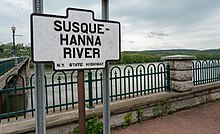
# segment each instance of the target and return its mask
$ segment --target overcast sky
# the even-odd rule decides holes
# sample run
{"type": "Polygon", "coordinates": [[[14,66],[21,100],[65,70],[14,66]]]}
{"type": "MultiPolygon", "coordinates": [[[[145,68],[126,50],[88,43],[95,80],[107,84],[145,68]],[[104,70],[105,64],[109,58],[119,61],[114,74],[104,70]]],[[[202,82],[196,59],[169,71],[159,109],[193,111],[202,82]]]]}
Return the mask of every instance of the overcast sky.
{"type": "MultiPolygon", "coordinates": [[[[181,48],[188,49],[209,49],[220,48],[220,0],[110,0],[110,20],[118,21],[121,23],[122,33],[122,50],[134,51],[135,50],[170,49],[177,49],[181,48]]],[[[30,25],[29,19],[33,9],[32,0],[0,0],[0,44],[4,43],[8,43],[12,41],[11,26],[16,26],[16,34],[21,36],[16,36],[16,43],[21,43],[28,44],[30,41],[30,25]]],[[[101,0],[44,0],[44,13],[48,14],[65,15],[67,7],[80,8],[93,10],[95,13],[95,18],[101,19],[101,0]]]]}

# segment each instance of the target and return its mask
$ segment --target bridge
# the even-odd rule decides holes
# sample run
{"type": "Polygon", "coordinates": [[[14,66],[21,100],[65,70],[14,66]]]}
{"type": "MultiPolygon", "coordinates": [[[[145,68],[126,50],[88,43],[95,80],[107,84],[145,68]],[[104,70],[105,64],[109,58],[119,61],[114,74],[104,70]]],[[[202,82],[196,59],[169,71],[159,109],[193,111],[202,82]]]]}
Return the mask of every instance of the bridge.
{"type": "MultiPolygon", "coordinates": [[[[14,57],[10,58],[4,58],[0,59],[0,99],[0,113],[2,113],[6,111],[6,98],[9,97],[9,99],[14,99],[15,96],[18,100],[23,100],[18,96],[22,96],[23,93],[22,92],[10,93],[10,95],[8,97],[6,94],[3,90],[8,88],[12,88],[13,89],[21,87],[23,85],[28,86],[29,84],[29,76],[28,72],[29,68],[29,58],[27,57],[14,57]],[[22,77],[17,77],[20,76],[22,77]]],[[[14,111],[15,107],[11,107],[10,110],[10,111],[14,111]]],[[[17,105],[18,109],[22,109],[20,105],[17,105]]],[[[21,104],[20,102],[17,103],[21,104]]]]}
{"type": "Polygon", "coordinates": [[[15,57],[13,58],[3,58],[5,59],[1,58],[0,61],[0,90],[4,88],[6,85],[6,83],[10,81],[13,77],[9,78],[8,77],[13,74],[22,74],[20,75],[24,76],[26,83],[27,86],[28,84],[28,79],[26,78],[30,77],[28,75],[29,63],[29,58],[27,57],[15,57]]]}

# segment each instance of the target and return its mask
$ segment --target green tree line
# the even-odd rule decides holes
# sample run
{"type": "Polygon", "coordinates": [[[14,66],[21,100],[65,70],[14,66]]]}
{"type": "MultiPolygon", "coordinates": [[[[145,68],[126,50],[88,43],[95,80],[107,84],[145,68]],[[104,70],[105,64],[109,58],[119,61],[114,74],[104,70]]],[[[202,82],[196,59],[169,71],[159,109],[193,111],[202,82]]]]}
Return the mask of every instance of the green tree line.
{"type": "MultiPolygon", "coordinates": [[[[190,55],[195,56],[197,60],[203,60],[220,59],[220,49],[216,49],[200,50],[180,49],[173,49],[171,50],[155,50],[135,51],[127,51],[121,52],[120,57],[121,57],[119,61],[113,61],[109,63],[114,64],[124,64],[141,63],[158,62],[162,62],[161,57],[165,56],[176,55],[190,55]]],[[[7,58],[12,56],[12,52],[13,52],[12,48],[12,43],[7,43],[9,44],[1,44],[0,47],[0,58],[7,58]]],[[[24,46],[23,44],[16,44],[16,56],[25,56],[27,55],[31,57],[31,47],[24,46]]],[[[49,63],[45,64],[46,68],[50,68],[52,67],[52,63],[49,63]]],[[[31,67],[33,67],[33,65],[31,62],[31,67]]]]}
{"type": "MultiPolygon", "coordinates": [[[[8,58],[13,56],[13,47],[12,43],[9,43],[5,44],[1,44],[0,47],[0,58],[8,58]]],[[[18,57],[23,56],[30,56],[31,52],[30,47],[25,46],[22,44],[16,44],[15,47],[15,54],[17,55],[14,55],[18,57]]]]}
{"type": "Polygon", "coordinates": [[[164,56],[179,55],[188,55],[195,56],[197,60],[207,60],[220,59],[220,49],[201,50],[192,50],[178,49],[176,50],[157,50],[139,51],[135,51],[137,52],[131,51],[130,52],[126,51],[121,53],[121,59],[118,61],[110,62],[113,64],[123,64],[140,63],[159,62],[163,61],[160,59],[164,56]]]}

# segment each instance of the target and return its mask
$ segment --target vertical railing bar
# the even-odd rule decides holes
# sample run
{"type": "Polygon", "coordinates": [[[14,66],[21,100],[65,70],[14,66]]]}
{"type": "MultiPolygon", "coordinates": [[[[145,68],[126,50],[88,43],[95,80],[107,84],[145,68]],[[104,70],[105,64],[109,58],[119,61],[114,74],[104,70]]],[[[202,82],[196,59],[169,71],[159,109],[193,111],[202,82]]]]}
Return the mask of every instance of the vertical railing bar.
{"type": "Polygon", "coordinates": [[[214,82],[214,70],[215,72],[214,67],[214,60],[212,60],[212,64],[211,68],[212,66],[211,77],[211,82],[214,82]]]}
{"type": "MultiPolygon", "coordinates": [[[[91,70],[89,70],[88,75],[88,91],[89,95],[88,93],[89,99],[89,104],[88,108],[90,109],[94,107],[93,104],[93,94],[92,89],[93,91],[92,86],[92,74],[91,70]]],[[[97,97],[97,92],[96,94],[96,99],[97,97]]]]}
{"type": "Polygon", "coordinates": [[[139,76],[137,68],[136,71],[136,76],[135,74],[136,80],[136,92],[138,97],[138,92],[139,90],[138,88],[139,84],[138,79],[139,76]]]}
{"type": "Polygon", "coordinates": [[[46,111],[47,115],[49,113],[48,110],[49,112],[48,107],[48,92],[47,83],[47,79],[46,75],[44,75],[45,81],[45,89],[46,103],[46,111]]]}
{"type": "Polygon", "coordinates": [[[203,72],[204,80],[204,84],[205,84],[207,80],[206,69],[206,65],[203,65],[203,72]]]}
{"type": "Polygon", "coordinates": [[[202,75],[203,77],[202,70],[202,63],[200,64],[199,73],[199,82],[200,80],[199,84],[203,84],[203,79],[202,75]]]}
{"type": "Polygon", "coordinates": [[[32,113],[32,117],[34,117],[34,110],[33,105],[34,107],[33,100],[33,85],[32,80],[34,75],[32,74],[30,78],[30,83],[31,97],[31,107],[32,113]]]}
{"type": "Polygon", "coordinates": [[[211,82],[210,81],[210,66],[208,61],[207,64],[207,68],[206,66],[207,70],[206,68],[207,72],[207,83],[211,82]]]}
{"type": "Polygon", "coordinates": [[[117,88],[118,90],[117,85],[118,87],[117,82],[117,72],[115,71],[114,75],[115,73],[115,96],[116,102],[118,100],[117,95],[118,95],[117,92],[117,88]]]}
{"type": "Polygon", "coordinates": [[[219,67],[220,60],[216,61],[218,62],[217,65],[218,63],[217,67],[218,65],[217,74],[217,81],[219,81],[219,73],[220,67],[219,69],[220,65],[219,67]]]}
{"type": "Polygon", "coordinates": [[[215,78],[216,74],[216,60],[213,60],[214,64],[213,62],[213,82],[217,81],[216,80],[216,76],[215,78]]]}
{"type": "Polygon", "coordinates": [[[200,84],[203,84],[204,83],[203,72],[203,64],[201,64],[200,73],[201,80],[200,78],[201,82],[200,84]]]}
{"type": "Polygon", "coordinates": [[[151,92],[153,95],[153,71],[152,73],[153,69],[151,67],[150,71],[151,81],[151,92]]]}
{"type": "Polygon", "coordinates": [[[214,67],[215,72],[214,77],[214,81],[217,81],[217,74],[218,72],[217,71],[218,67],[217,62],[218,60],[216,58],[215,63],[215,69],[214,67]]]}
{"type": "Polygon", "coordinates": [[[22,76],[20,76],[22,80],[22,85],[23,89],[22,87],[23,94],[23,98],[24,104],[23,103],[24,111],[24,118],[26,118],[26,113],[27,115],[26,108],[26,96],[25,89],[24,80],[22,76]]]}
{"type": "Polygon", "coordinates": [[[156,77],[157,81],[154,82],[158,82],[157,83],[156,87],[158,88],[158,92],[162,92],[162,89],[159,89],[163,86],[160,86],[160,81],[161,83],[160,78],[160,66],[159,68],[160,64],[157,65],[157,71],[156,69],[157,75],[157,79],[156,77]]]}
{"type": "MultiPolygon", "coordinates": [[[[218,82],[220,79],[219,80],[220,77],[220,70],[219,68],[218,71],[218,82]]],[[[220,68],[220,60],[218,60],[218,67],[220,68]]]]}
{"type": "Polygon", "coordinates": [[[216,72],[215,70],[216,74],[216,81],[218,81],[218,75],[219,65],[218,67],[219,60],[216,60],[216,72]]]}
{"type": "Polygon", "coordinates": [[[210,70],[208,62],[206,59],[206,68],[205,66],[206,70],[205,68],[206,72],[206,83],[210,82],[209,81],[209,68],[210,70]]]}
{"type": "Polygon", "coordinates": [[[167,83],[168,91],[171,92],[171,88],[170,83],[171,82],[170,77],[170,66],[171,65],[167,64],[167,83]]]}
{"type": "MultiPolygon", "coordinates": [[[[98,70],[96,70],[95,75],[95,85],[96,89],[95,87],[96,93],[96,104],[98,104],[98,93],[97,95],[98,89],[98,70]]],[[[101,93],[102,95],[102,92],[101,93]]]]}
{"type": "Polygon", "coordinates": [[[211,61],[210,59],[208,63],[210,64],[208,64],[209,68],[209,72],[208,70],[209,74],[209,84],[212,80],[212,76],[211,78],[212,70],[212,66],[211,61]]]}
{"type": "Polygon", "coordinates": [[[74,82],[73,81],[73,77],[74,71],[72,71],[71,74],[71,93],[72,105],[72,109],[74,109],[74,91],[73,86],[74,82]]]}
{"type": "Polygon", "coordinates": [[[142,94],[143,90],[142,79],[143,75],[142,74],[142,70],[140,68],[140,93],[141,97],[143,93],[142,94]]]}
{"type": "Polygon", "coordinates": [[[60,111],[62,111],[62,106],[61,103],[62,105],[61,96],[61,84],[60,80],[61,82],[61,77],[59,75],[57,81],[58,79],[58,85],[59,97],[60,111]]]}
{"type": "Polygon", "coordinates": [[[52,76],[52,97],[53,109],[53,113],[55,113],[55,99],[54,86],[54,76],[52,76]]]}
{"type": "Polygon", "coordinates": [[[133,93],[133,99],[135,96],[135,92],[134,83],[135,85],[134,79],[135,75],[134,74],[134,69],[132,68],[131,67],[132,71],[132,85],[133,91],[132,89],[133,93]]]}
{"type": "Polygon", "coordinates": [[[122,79],[121,70],[119,70],[120,75],[119,76],[120,89],[120,100],[122,100],[122,79]]]}
{"type": "Polygon", "coordinates": [[[156,83],[157,79],[156,81],[157,72],[155,71],[157,71],[155,65],[154,66],[154,73],[153,71],[154,75],[154,87],[153,88],[155,89],[155,93],[157,93],[157,88],[156,83]]]}
{"type": "Polygon", "coordinates": [[[6,85],[6,108],[8,123],[10,121],[9,110],[9,103],[10,105],[9,98],[9,88],[7,83],[6,85]]]}
{"type": "Polygon", "coordinates": [[[194,86],[195,84],[195,66],[193,61],[192,63],[192,80],[194,86]]]}
{"type": "Polygon", "coordinates": [[[143,75],[144,77],[144,95],[146,95],[146,89],[147,91],[146,86],[146,67],[143,67],[144,71],[143,75]]]}
{"type": "Polygon", "coordinates": [[[164,69],[163,76],[162,76],[164,80],[164,90],[166,93],[169,89],[168,88],[168,84],[167,86],[168,82],[168,64],[166,64],[165,66],[164,64],[164,69]]]}
{"type": "Polygon", "coordinates": [[[63,72],[65,79],[65,85],[64,83],[65,89],[65,94],[66,96],[65,95],[66,99],[66,110],[68,110],[68,96],[67,83],[67,77],[65,72],[63,72]]]}
{"type": "Polygon", "coordinates": [[[13,87],[15,98],[15,103],[14,101],[15,105],[16,116],[16,120],[18,120],[18,101],[17,96],[16,85],[16,81],[17,80],[13,79],[13,83],[14,87],[13,87]]]}
{"type": "Polygon", "coordinates": [[[126,74],[124,70],[124,98],[126,99],[127,94],[126,87],[127,87],[126,82],[126,74]]]}
{"type": "MultiPolygon", "coordinates": [[[[163,92],[164,91],[163,78],[163,69],[164,68],[160,67],[160,76],[159,74],[160,78],[160,83],[158,83],[158,86],[161,86],[161,91],[163,92]]],[[[158,77],[158,79],[159,79],[159,78],[158,77]]]]}
{"type": "Polygon", "coordinates": [[[128,69],[128,84],[129,90],[128,88],[129,95],[129,99],[130,97],[131,92],[130,89],[130,71],[128,69]]]}
{"type": "Polygon", "coordinates": [[[216,60],[213,60],[213,81],[216,81],[216,60]]]}
{"type": "Polygon", "coordinates": [[[215,64],[215,60],[213,60],[213,69],[212,78],[212,82],[216,81],[215,80],[215,68],[216,68],[215,64]]]}
{"type": "Polygon", "coordinates": [[[197,85],[201,84],[200,83],[200,74],[201,76],[200,72],[201,62],[198,62],[197,68],[196,72],[197,70],[197,85]]]}
{"type": "Polygon", "coordinates": [[[206,63],[205,68],[204,66],[205,74],[205,80],[206,78],[205,83],[208,83],[208,76],[209,78],[208,71],[208,67],[207,63],[208,64],[206,60],[206,63]]]}
{"type": "MultiPolygon", "coordinates": [[[[99,92],[98,103],[102,103],[102,93],[103,95],[102,91],[101,78],[101,71],[98,70],[97,73],[97,83],[96,87],[98,91],[99,89],[99,92]],[[99,75],[98,73],[99,71],[99,75]],[[98,84],[99,83],[101,84],[98,84]]],[[[111,78],[110,77],[110,79],[111,79],[111,78]]]]}
{"type": "Polygon", "coordinates": [[[219,70],[218,72],[219,68],[219,60],[216,60],[216,81],[218,81],[219,77],[218,79],[219,73],[218,75],[219,70]]]}
{"type": "Polygon", "coordinates": [[[219,64],[219,60],[216,60],[216,66],[215,71],[216,69],[215,73],[216,71],[216,81],[218,81],[218,76],[219,64]]]}
{"type": "Polygon", "coordinates": [[[101,71],[100,76],[101,81],[100,79],[101,85],[101,103],[103,103],[103,75],[101,71]]]}
{"type": "Polygon", "coordinates": [[[213,82],[213,63],[211,59],[210,61],[210,65],[211,69],[210,76],[210,82],[213,82]]]}
{"type": "Polygon", "coordinates": [[[213,82],[213,60],[210,60],[210,65],[211,63],[210,68],[211,66],[210,78],[210,82],[213,82]]]}
{"type": "Polygon", "coordinates": [[[150,94],[150,75],[149,70],[149,66],[148,64],[147,73],[147,82],[148,86],[147,84],[148,88],[148,94],[150,94]]]}
{"type": "Polygon", "coordinates": [[[110,92],[111,103],[113,100],[113,78],[114,80],[112,73],[113,73],[113,69],[111,69],[110,74],[110,85],[111,91],[110,89],[111,93],[110,92]]]}

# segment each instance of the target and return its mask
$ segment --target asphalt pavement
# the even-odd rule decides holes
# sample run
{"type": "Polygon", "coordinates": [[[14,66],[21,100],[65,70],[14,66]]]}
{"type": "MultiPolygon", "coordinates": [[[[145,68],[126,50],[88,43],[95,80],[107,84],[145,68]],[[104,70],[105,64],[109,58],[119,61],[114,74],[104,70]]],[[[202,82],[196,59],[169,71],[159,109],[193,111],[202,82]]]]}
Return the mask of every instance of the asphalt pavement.
{"type": "Polygon", "coordinates": [[[163,117],[147,120],[142,123],[133,124],[127,128],[120,128],[111,131],[111,134],[220,134],[220,100],[216,100],[218,101],[211,102],[192,108],[180,111],[163,117]]]}

